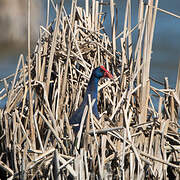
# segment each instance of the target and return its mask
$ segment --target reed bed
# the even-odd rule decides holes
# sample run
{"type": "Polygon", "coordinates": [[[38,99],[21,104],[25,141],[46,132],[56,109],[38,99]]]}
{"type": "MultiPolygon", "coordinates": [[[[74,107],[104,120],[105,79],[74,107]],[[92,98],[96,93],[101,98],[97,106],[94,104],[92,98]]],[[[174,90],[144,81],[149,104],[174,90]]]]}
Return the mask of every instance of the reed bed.
{"type": "MultiPolygon", "coordinates": [[[[21,54],[19,60],[15,74],[0,80],[3,86],[0,92],[0,101],[7,99],[5,107],[0,110],[0,173],[1,178],[16,179],[156,179],[179,178],[180,164],[179,166],[180,138],[178,131],[178,108],[180,104],[180,67],[178,75],[176,89],[171,89],[168,84],[168,78],[165,79],[160,88],[153,86],[149,75],[153,38],[158,4],[158,0],[149,0],[147,5],[143,1],[139,1],[138,22],[135,27],[131,27],[131,1],[127,0],[123,32],[117,36],[115,20],[115,3],[110,0],[109,4],[93,0],[90,5],[89,0],[85,0],[85,9],[77,6],[77,0],[72,0],[71,14],[67,15],[63,0],[58,6],[48,0],[47,17],[46,27],[41,26],[39,38],[32,54],[30,52],[30,28],[28,35],[28,56],[25,60],[21,54]],[[92,108],[94,101],[89,98],[89,105],[85,109],[88,118],[84,130],[82,122],[80,132],[75,136],[69,123],[68,119],[82,101],[92,69],[103,64],[114,76],[113,80],[102,79],[99,84],[98,107],[101,117],[98,121],[92,113],[92,108]],[[111,15],[112,42],[105,31],[103,24],[105,16],[102,10],[104,6],[109,6],[111,15]],[[57,17],[49,23],[49,6],[51,2],[57,17]],[[131,33],[138,33],[138,40],[133,42],[131,33]],[[120,51],[116,48],[118,39],[121,43],[120,51]]],[[[30,13],[30,0],[28,5],[30,13]]]]}

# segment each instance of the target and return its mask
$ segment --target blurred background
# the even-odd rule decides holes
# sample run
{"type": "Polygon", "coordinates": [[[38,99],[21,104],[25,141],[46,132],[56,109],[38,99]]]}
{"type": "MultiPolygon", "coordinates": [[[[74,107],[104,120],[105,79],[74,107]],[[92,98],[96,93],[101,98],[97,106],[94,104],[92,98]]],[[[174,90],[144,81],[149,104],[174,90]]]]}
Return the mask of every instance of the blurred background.
{"type": "MultiPolygon", "coordinates": [[[[0,0],[0,79],[6,76],[15,72],[19,56],[22,52],[26,58],[27,52],[27,0],[0,0]]],[[[164,77],[168,76],[169,80],[170,87],[175,88],[178,65],[180,57],[180,19],[171,16],[164,13],[158,11],[154,35],[153,46],[152,58],[151,63],[151,77],[163,82],[164,77]]],[[[47,0],[40,0],[36,1],[31,1],[31,42],[32,52],[38,38],[39,29],[39,25],[45,26],[46,18],[46,14],[47,0]]],[[[123,29],[123,25],[124,13],[126,5],[126,0],[113,0],[116,4],[117,14],[116,18],[118,19],[117,34],[119,34],[123,29]]],[[[180,16],[180,0],[159,0],[159,7],[166,10],[176,14],[180,16]]],[[[132,28],[137,24],[138,4],[138,0],[132,0],[132,28]]],[[[109,7],[108,5],[104,7],[103,11],[107,13],[106,18],[105,25],[105,29],[110,36],[111,32],[110,23],[109,7]]],[[[69,14],[71,5],[71,0],[65,0],[65,8],[69,14]]],[[[50,19],[51,22],[55,17],[55,13],[51,4],[50,19]]],[[[84,0],[78,0],[78,5],[84,7],[84,0]]],[[[137,31],[136,34],[133,38],[133,40],[137,40],[137,31]]],[[[59,4],[59,0],[54,0],[54,2],[59,4]]],[[[116,48],[120,48],[119,43],[116,48]]],[[[110,2],[107,0],[103,2],[110,2]]]]}

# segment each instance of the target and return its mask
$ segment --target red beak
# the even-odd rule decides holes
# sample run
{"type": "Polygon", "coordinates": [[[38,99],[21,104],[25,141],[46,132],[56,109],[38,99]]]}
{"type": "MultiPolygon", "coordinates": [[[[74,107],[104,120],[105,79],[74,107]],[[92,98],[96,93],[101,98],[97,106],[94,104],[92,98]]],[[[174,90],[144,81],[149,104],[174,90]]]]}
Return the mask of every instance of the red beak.
{"type": "Polygon", "coordinates": [[[113,77],[111,73],[107,70],[106,70],[104,66],[100,66],[101,69],[104,70],[104,77],[109,77],[107,78],[113,79],[113,77]]]}

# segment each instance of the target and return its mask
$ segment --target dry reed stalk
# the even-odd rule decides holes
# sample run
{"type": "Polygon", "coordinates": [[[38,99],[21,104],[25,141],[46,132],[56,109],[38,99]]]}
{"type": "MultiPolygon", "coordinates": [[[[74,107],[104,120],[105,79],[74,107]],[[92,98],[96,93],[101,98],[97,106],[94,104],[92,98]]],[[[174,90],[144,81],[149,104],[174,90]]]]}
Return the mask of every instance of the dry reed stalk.
{"type": "Polygon", "coordinates": [[[180,16],[171,12],[165,10],[152,5],[147,5],[149,6],[153,7],[151,8],[157,9],[157,10],[169,15],[173,16],[180,19],[180,16]]]}
{"type": "Polygon", "coordinates": [[[0,167],[4,169],[6,171],[12,176],[14,175],[14,173],[12,169],[11,169],[5,164],[1,161],[0,162],[0,167]]]}
{"type": "MultiPolygon", "coordinates": [[[[113,51],[114,58],[115,58],[116,46],[116,33],[115,28],[116,30],[115,24],[115,20],[114,9],[114,5],[115,5],[113,0],[110,0],[110,6],[111,20],[111,27],[112,37],[113,51]]],[[[115,62],[115,59],[114,60],[115,62]]]]}
{"type": "Polygon", "coordinates": [[[31,123],[30,124],[31,128],[31,132],[32,144],[33,148],[36,149],[35,142],[35,135],[34,126],[33,115],[33,111],[32,92],[31,77],[31,63],[30,52],[31,54],[30,50],[31,48],[30,43],[31,43],[30,39],[31,39],[30,29],[31,13],[30,15],[31,7],[31,0],[28,0],[28,70],[29,86],[28,84],[29,89],[28,87],[29,93],[29,110],[30,108],[29,114],[29,118],[31,123]]]}
{"type": "Polygon", "coordinates": [[[46,29],[48,27],[49,23],[49,19],[50,5],[50,0],[47,0],[47,11],[46,24],[46,29]]]}

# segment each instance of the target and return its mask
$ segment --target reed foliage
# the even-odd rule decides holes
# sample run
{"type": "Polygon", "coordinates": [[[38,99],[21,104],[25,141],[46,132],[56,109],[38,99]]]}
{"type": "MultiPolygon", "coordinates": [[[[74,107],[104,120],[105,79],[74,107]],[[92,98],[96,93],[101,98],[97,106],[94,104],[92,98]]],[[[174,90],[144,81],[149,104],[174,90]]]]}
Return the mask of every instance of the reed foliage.
{"type": "MultiPolygon", "coordinates": [[[[116,31],[115,12],[115,3],[110,0],[109,4],[93,0],[90,5],[89,0],[85,0],[85,9],[77,6],[77,0],[72,0],[71,13],[67,15],[64,5],[64,1],[56,5],[48,0],[47,17],[46,27],[41,26],[39,38],[32,55],[30,51],[30,22],[28,25],[29,29],[28,38],[28,56],[26,60],[20,55],[16,73],[1,80],[3,87],[0,92],[0,100],[7,99],[5,107],[0,110],[0,142],[0,167],[2,176],[11,179],[137,179],[165,179],[169,176],[178,178],[180,167],[179,162],[180,140],[178,132],[178,108],[180,104],[179,76],[178,74],[176,90],[169,88],[167,77],[160,88],[153,86],[149,75],[154,31],[158,4],[158,0],[149,0],[147,5],[143,1],[139,1],[138,22],[135,27],[131,27],[131,0],[127,0],[123,31],[118,35],[116,31]],[[92,113],[93,100],[89,99],[89,104],[84,111],[89,114],[83,130],[83,122],[77,136],[74,135],[68,120],[73,111],[77,109],[83,98],[84,93],[93,68],[103,64],[114,76],[114,80],[102,79],[99,84],[98,107],[101,117],[98,121],[92,113]],[[103,25],[105,15],[102,10],[104,6],[109,6],[110,10],[112,35],[110,39],[103,25]],[[49,23],[49,6],[51,2],[57,17],[49,23]],[[132,33],[138,33],[138,39],[133,42],[132,33]],[[121,47],[117,49],[117,40],[121,41],[121,47]]],[[[29,13],[30,11],[30,0],[29,2],[29,13]]]]}

